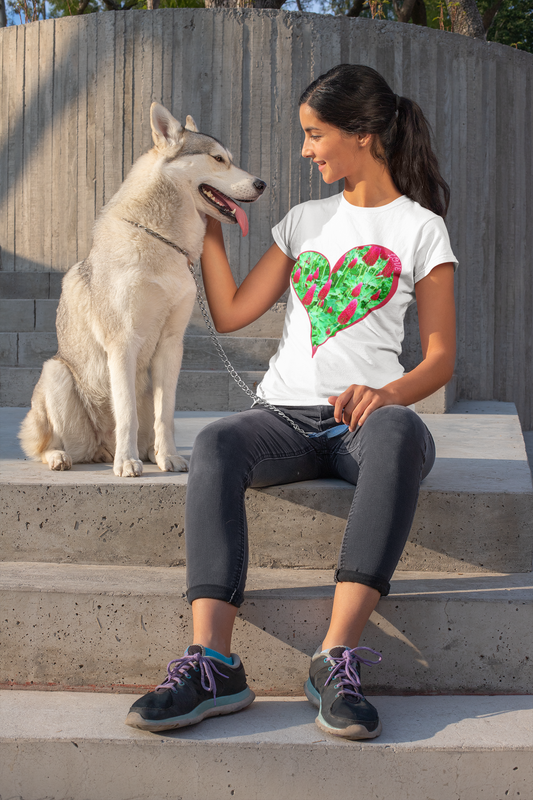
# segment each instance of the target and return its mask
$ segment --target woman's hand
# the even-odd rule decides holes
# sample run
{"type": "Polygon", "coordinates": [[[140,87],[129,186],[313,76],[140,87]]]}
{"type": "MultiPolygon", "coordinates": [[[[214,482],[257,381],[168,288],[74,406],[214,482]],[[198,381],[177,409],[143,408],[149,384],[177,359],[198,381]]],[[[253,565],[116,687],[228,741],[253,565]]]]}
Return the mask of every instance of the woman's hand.
{"type": "Polygon", "coordinates": [[[335,406],[334,417],[337,422],[346,424],[352,432],[365,421],[374,410],[382,406],[393,404],[397,402],[392,393],[387,387],[376,389],[363,385],[351,384],[341,395],[328,397],[328,402],[335,406]]]}
{"type": "Polygon", "coordinates": [[[385,405],[395,404],[408,406],[425,398],[447,383],[452,378],[455,359],[455,316],[454,293],[454,272],[452,263],[444,263],[433,268],[431,272],[415,286],[423,360],[417,367],[400,378],[379,389],[361,385],[352,385],[338,396],[329,397],[328,401],[335,406],[335,420],[349,425],[351,431],[363,423],[375,409],[385,405]]]}
{"type": "Polygon", "coordinates": [[[227,259],[220,222],[208,216],[201,261],[204,286],[210,310],[216,329],[220,332],[231,332],[242,328],[259,318],[263,314],[278,300],[288,287],[294,260],[285,255],[277,245],[273,244],[244,279],[241,285],[237,287],[227,259]]]}

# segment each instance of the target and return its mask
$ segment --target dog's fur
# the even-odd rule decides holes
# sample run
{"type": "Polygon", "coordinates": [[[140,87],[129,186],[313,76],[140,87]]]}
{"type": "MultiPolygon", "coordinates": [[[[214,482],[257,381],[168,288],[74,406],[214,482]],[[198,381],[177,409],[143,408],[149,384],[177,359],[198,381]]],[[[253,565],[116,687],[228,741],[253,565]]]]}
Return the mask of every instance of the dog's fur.
{"type": "Polygon", "coordinates": [[[227,199],[251,202],[259,198],[266,184],[233,164],[231,153],[214,138],[200,133],[190,116],[184,128],[164,107],[154,103],[150,111],[154,147],[137,160],[118,192],[103,209],[95,225],[93,243],[89,256],[65,273],[57,316],[58,354],[45,363],[19,434],[24,452],[58,470],[70,469],[72,463],[113,462],[116,476],[141,476],[143,460],[150,460],[164,471],[187,470],[187,462],[177,454],[173,434],[175,393],[183,352],[183,336],[195,302],[195,285],[187,264],[187,257],[127,221],[134,221],[160,234],[187,252],[193,261],[200,257],[208,214],[223,221],[246,225],[245,214],[227,199]],[[221,194],[205,196],[204,191],[215,188],[221,194]]]}

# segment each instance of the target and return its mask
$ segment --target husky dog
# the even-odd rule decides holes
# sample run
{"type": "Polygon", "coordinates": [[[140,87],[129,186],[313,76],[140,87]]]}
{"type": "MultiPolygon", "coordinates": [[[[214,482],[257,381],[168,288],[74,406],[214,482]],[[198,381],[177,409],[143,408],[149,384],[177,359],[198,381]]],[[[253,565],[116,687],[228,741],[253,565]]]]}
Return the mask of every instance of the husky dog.
{"type": "Polygon", "coordinates": [[[26,456],[44,461],[52,470],[69,470],[72,463],[113,462],[116,476],[140,476],[144,459],[157,464],[162,471],[187,471],[187,462],[177,454],[173,433],[175,394],[182,359],[184,334],[195,302],[195,284],[187,264],[200,258],[208,215],[225,222],[239,224],[244,236],[249,228],[246,214],[235,202],[253,202],[263,193],[266,183],[235,166],[230,152],[214,138],[199,132],[190,115],[184,128],[162,105],[151,104],[152,149],[137,160],[118,192],[104,207],[95,225],[93,243],[88,258],[72,267],[64,276],[57,316],[58,354],[45,363],[32,397],[31,409],[24,419],[19,436],[26,456]]]}

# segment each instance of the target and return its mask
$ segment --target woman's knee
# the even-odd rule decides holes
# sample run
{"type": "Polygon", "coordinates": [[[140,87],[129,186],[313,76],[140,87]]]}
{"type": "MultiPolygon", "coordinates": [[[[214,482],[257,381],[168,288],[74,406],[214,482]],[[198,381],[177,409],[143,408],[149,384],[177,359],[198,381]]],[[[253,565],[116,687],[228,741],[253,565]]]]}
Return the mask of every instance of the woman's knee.
{"type": "Polygon", "coordinates": [[[243,426],[238,424],[237,415],[233,417],[225,417],[214,422],[202,429],[195,439],[190,464],[190,473],[200,469],[204,474],[208,471],[223,469],[229,466],[235,471],[241,463],[247,464],[247,438],[243,430],[243,426]]]}
{"type": "Polygon", "coordinates": [[[399,405],[390,405],[378,408],[367,418],[358,435],[363,439],[367,439],[375,445],[379,444],[391,453],[395,452],[418,451],[425,457],[428,445],[428,434],[426,426],[418,415],[410,408],[399,405]]]}

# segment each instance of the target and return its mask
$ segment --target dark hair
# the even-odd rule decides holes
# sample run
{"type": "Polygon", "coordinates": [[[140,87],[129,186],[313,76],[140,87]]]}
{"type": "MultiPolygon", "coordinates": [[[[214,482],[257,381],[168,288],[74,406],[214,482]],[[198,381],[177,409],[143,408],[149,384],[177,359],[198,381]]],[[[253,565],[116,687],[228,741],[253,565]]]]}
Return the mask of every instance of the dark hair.
{"type": "Polygon", "coordinates": [[[306,103],[312,108],[321,120],[337,127],[346,134],[367,133],[376,134],[381,144],[381,150],[372,143],[371,154],[377,159],[385,163],[399,191],[444,218],[449,206],[450,188],[439,172],[438,161],[432,149],[430,127],[420,107],[411,99],[396,96],[383,77],[375,70],[367,66],[343,64],[333,68],[315,80],[301,95],[299,105],[306,103]]]}

